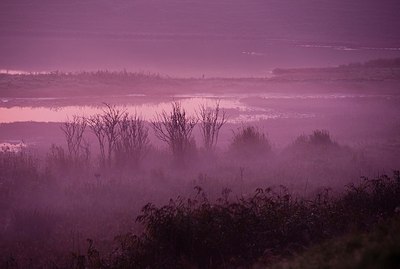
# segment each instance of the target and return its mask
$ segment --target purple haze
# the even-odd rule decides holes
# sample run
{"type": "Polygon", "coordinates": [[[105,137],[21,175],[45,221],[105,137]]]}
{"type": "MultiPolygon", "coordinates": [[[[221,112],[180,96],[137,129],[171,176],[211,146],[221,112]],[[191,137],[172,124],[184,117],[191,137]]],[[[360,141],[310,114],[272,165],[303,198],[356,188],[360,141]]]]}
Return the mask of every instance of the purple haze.
{"type": "Polygon", "coordinates": [[[149,71],[179,76],[262,76],[275,67],[331,66],[351,62],[400,56],[400,2],[395,0],[312,1],[308,0],[196,0],[192,1],[176,0],[138,0],[134,1],[88,0],[83,1],[71,0],[1,0],[0,5],[0,69],[39,71],[58,70],[70,71],[103,69],[114,70],[149,71]]]}

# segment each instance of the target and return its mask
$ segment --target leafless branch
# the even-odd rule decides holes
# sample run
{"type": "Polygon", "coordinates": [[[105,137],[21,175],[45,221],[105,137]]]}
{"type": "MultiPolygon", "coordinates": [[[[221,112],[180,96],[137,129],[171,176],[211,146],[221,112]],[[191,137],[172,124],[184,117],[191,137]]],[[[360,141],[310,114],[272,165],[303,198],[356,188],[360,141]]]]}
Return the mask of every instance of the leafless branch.
{"type": "Polygon", "coordinates": [[[222,127],[227,121],[225,110],[221,113],[219,100],[213,108],[207,108],[204,104],[200,105],[198,115],[202,137],[203,137],[204,147],[207,151],[211,151],[215,149],[219,136],[219,132],[222,127]]]}

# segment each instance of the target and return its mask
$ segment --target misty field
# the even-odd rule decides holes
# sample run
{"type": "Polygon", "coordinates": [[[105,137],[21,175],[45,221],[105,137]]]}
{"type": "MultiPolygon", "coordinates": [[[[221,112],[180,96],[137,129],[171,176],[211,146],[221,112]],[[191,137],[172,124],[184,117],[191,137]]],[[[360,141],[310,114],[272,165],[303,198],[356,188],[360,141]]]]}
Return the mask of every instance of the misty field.
{"type": "Polygon", "coordinates": [[[97,72],[2,75],[0,140],[2,147],[0,154],[0,268],[322,268],[352,268],[369,264],[374,268],[395,268],[399,265],[398,238],[390,239],[389,232],[397,233],[400,201],[400,102],[397,61],[382,62],[376,61],[366,65],[346,66],[334,69],[278,70],[274,78],[223,79],[219,78],[191,79],[168,78],[155,74],[101,71],[97,72]],[[368,262],[368,253],[375,253],[379,263],[368,262]],[[357,258],[341,262],[350,253],[357,253],[357,258]],[[377,233],[383,241],[376,240],[377,233]]]}
{"type": "Polygon", "coordinates": [[[400,0],[36,0],[0,0],[0,269],[326,269],[400,269],[400,0]]]}

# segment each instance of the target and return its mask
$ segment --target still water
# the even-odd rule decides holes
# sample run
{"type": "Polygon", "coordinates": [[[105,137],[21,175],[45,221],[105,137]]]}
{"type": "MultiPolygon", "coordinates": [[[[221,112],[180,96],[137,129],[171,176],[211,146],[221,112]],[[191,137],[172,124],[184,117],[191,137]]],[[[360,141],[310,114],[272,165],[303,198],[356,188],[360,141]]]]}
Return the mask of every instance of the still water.
{"type": "MultiPolygon", "coordinates": [[[[150,101],[147,99],[144,101],[141,96],[125,96],[130,101],[122,100],[114,102],[109,102],[105,100],[97,102],[90,102],[89,104],[71,105],[71,100],[60,106],[60,100],[56,98],[19,98],[1,99],[2,107],[0,107],[0,123],[21,122],[27,121],[44,122],[62,122],[75,115],[80,116],[90,116],[101,112],[104,108],[103,102],[115,104],[118,109],[125,111],[131,114],[137,114],[146,120],[150,120],[154,119],[156,115],[165,111],[170,111],[172,102],[177,100],[189,115],[195,116],[201,105],[208,107],[214,107],[219,102],[221,108],[225,110],[229,116],[229,122],[235,122],[252,121],[264,119],[285,118],[294,118],[313,117],[313,114],[300,113],[278,110],[267,107],[253,106],[243,102],[243,96],[239,95],[221,96],[205,95],[179,95],[171,96],[162,100],[150,101]]],[[[266,96],[258,95],[253,98],[304,98],[304,96],[266,96]]],[[[246,95],[246,97],[251,97],[251,95],[246,95]]],[[[311,96],[308,98],[316,98],[311,96]]],[[[114,98],[112,101],[118,100],[114,98]]]]}
{"type": "Polygon", "coordinates": [[[319,112],[312,109],[296,111],[296,104],[307,102],[310,108],[314,104],[323,102],[331,104],[340,104],[338,103],[369,101],[376,102],[397,100],[399,96],[394,95],[340,94],[294,94],[258,93],[256,94],[240,94],[218,95],[211,94],[177,95],[168,96],[156,99],[143,95],[132,95],[91,98],[86,100],[70,98],[1,98],[0,103],[0,123],[21,122],[29,121],[40,122],[62,122],[75,115],[80,116],[90,116],[102,112],[105,103],[115,105],[118,109],[141,116],[144,120],[153,120],[157,114],[170,111],[172,102],[179,102],[188,115],[195,116],[200,106],[213,107],[219,102],[221,108],[225,110],[228,116],[228,120],[233,123],[263,120],[263,119],[308,118],[319,116],[319,112]]]}

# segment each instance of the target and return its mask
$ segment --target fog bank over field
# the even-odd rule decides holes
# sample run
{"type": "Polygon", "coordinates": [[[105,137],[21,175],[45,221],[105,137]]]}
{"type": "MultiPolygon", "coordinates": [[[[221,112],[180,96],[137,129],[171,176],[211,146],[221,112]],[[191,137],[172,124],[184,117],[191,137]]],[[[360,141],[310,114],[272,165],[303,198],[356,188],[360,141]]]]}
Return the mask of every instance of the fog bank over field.
{"type": "Polygon", "coordinates": [[[398,231],[400,202],[400,1],[394,0],[91,0],[0,0],[0,268],[61,269],[92,269],[163,268],[167,269],[274,268],[338,268],[400,268],[398,231]]]}
{"type": "MultiPolygon", "coordinates": [[[[0,74],[1,103],[0,110],[1,133],[0,138],[2,142],[22,141],[45,150],[53,143],[66,145],[59,127],[60,123],[76,115],[89,117],[102,112],[105,103],[114,105],[123,111],[141,116],[148,124],[155,119],[156,115],[171,109],[171,103],[178,101],[190,116],[196,116],[201,105],[211,107],[218,102],[227,115],[227,124],[221,131],[219,144],[222,151],[226,150],[231,140],[232,132],[241,126],[255,125],[265,132],[275,147],[280,150],[294,141],[298,135],[310,133],[317,129],[329,130],[337,142],[359,148],[374,148],[395,150],[398,145],[400,123],[399,116],[399,96],[400,66],[398,58],[374,60],[362,63],[355,63],[326,68],[306,68],[274,69],[271,78],[177,78],[148,73],[115,72],[107,71],[65,73],[60,71],[40,74],[0,74]]],[[[150,140],[158,147],[164,147],[150,129],[150,140]]],[[[193,133],[201,149],[201,138],[199,130],[196,127],[193,133]]]]}
{"type": "Polygon", "coordinates": [[[47,264],[68,268],[169,268],[191,268],[192,264],[209,268],[221,268],[227,262],[234,267],[259,265],[267,266],[282,260],[290,253],[301,253],[305,248],[348,233],[370,231],[377,223],[394,218],[399,204],[400,97],[397,59],[378,62],[329,68],[275,70],[274,76],[269,78],[209,78],[187,79],[166,77],[153,74],[103,71],[91,72],[0,75],[1,94],[0,115],[0,233],[0,267],[40,268],[47,264]]]}

